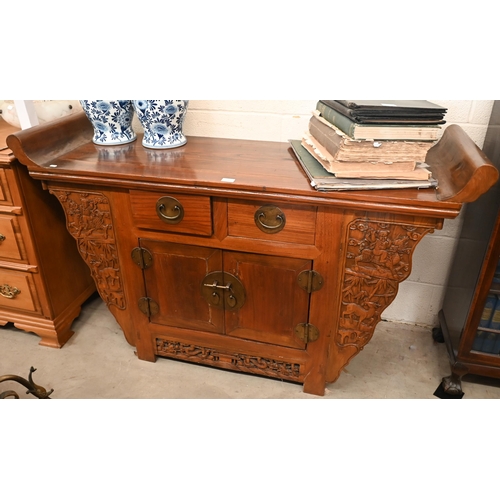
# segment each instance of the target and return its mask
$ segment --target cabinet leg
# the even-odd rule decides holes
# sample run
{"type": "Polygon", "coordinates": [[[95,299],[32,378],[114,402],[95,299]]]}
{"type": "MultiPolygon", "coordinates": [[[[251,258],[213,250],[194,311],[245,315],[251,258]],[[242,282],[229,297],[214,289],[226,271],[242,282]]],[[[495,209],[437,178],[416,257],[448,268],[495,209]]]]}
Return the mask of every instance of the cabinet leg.
{"type": "Polygon", "coordinates": [[[304,381],[303,388],[303,393],[319,396],[324,396],[325,392],[325,383],[324,379],[321,381],[313,380],[312,378],[308,378],[304,381]]]}
{"type": "Polygon", "coordinates": [[[136,347],[135,345],[136,349],[135,353],[140,360],[145,361],[152,362],[156,362],[157,357],[153,349],[149,346],[144,347],[144,346],[141,342],[137,342],[136,347]]]}
{"type": "Polygon", "coordinates": [[[442,386],[445,393],[452,396],[458,396],[463,394],[461,383],[461,377],[460,377],[453,374],[449,376],[442,379],[442,386]]]}
{"type": "Polygon", "coordinates": [[[443,332],[441,328],[439,327],[435,328],[433,328],[432,333],[432,337],[435,342],[441,343],[445,343],[445,340],[443,332]]]}
{"type": "Polygon", "coordinates": [[[442,383],[441,385],[444,392],[450,396],[463,396],[462,386],[461,383],[462,377],[468,373],[467,367],[457,361],[451,365],[451,375],[442,379],[442,383]]]}

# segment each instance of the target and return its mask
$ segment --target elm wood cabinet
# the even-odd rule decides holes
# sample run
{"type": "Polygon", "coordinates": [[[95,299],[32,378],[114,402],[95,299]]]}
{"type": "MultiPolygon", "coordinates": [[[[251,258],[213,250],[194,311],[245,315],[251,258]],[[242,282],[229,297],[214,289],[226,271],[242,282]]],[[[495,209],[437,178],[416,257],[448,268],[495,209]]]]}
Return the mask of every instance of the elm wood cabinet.
{"type": "MultiPolygon", "coordinates": [[[[500,296],[500,283],[494,283],[494,278],[500,258],[500,183],[497,182],[494,187],[478,199],[465,207],[464,220],[457,250],[452,263],[450,280],[447,286],[443,307],[439,314],[440,326],[433,334],[436,339],[446,342],[452,374],[443,378],[442,387],[446,393],[453,396],[462,394],[461,378],[468,374],[497,378],[500,378],[500,357],[497,349],[487,348],[476,341],[479,332],[486,332],[478,336],[491,337],[494,344],[500,342],[500,329],[496,325],[488,323],[487,315],[483,321],[483,311],[490,295],[500,296]]],[[[500,102],[495,100],[483,149],[496,167],[500,169],[500,102]]]]}
{"type": "Polygon", "coordinates": [[[25,166],[20,164],[6,144],[6,137],[17,130],[0,118],[0,326],[11,322],[16,327],[36,334],[41,337],[40,345],[61,348],[72,334],[71,325],[80,312],[82,303],[96,290],[88,269],[78,252],[75,243],[66,230],[64,213],[50,194],[42,189],[41,183],[30,178],[25,166]]]}
{"type": "MultiPolygon", "coordinates": [[[[287,144],[191,137],[185,147],[169,150],[153,150],[142,147],[141,140],[122,146],[97,146],[92,143],[92,128],[84,114],[79,114],[10,136],[7,142],[35,179],[41,180],[65,209],[68,230],[90,268],[100,294],[142,360],[155,361],[158,356],[182,360],[300,383],[306,392],[323,396],[325,384],[334,382],[351,359],[370,341],[383,310],[396,298],[399,283],[409,276],[414,248],[425,235],[442,227],[443,219],[457,217],[462,205],[446,190],[402,190],[320,193],[311,188],[287,144]]],[[[474,165],[467,177],[476,178],[484,171],[486,160],[461,130],[452,130],[452,147],[462,147],[462,142],[473,151],[474,165]]],[[[473,197],[487,188],[485,182],[472,192],[468,182],[456,190],[473,197]]],[[[439,149],[435,155],[436,165],[443,154],[439,149]]]]}

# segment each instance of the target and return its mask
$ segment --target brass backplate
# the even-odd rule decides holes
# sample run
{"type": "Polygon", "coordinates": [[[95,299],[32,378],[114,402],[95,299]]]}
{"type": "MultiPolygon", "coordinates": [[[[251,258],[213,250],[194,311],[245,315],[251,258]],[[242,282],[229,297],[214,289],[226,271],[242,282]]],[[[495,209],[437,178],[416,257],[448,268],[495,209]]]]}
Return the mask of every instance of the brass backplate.
{"type": "Polygon", "coordinates": [[[311,324],[307,323],[299,323],[295,328],[295,333],[297,337],[305,343],[309,343],[318,340],[320,333],[317,327],[311,324]]]}
{"type": "Polygon", "coordinates": [[[180,223],[183,219],[184,215],[184,209],[181,203],[175,198],[166,196],[159,199],[156,204],[156,210],[158,215],[161,220],[169,224],[176,224],[180,223]]]}
{"type": "Polygon", "coordinates": [[[217,308],[235,311],[239,310],[245,302],[246,298],[245,288],[239,279],[232,274],[220,271],[216,271],[206,275],[202,281],[201,286],[201,294],[210,305],[217,308]]]}
{"type": "Polygon", "coordinates": [[[254,215],[255,223],[260,230],[266,233],[271,234],[278,233],[284,229],[286,222],[286,218],[281,209],[273,205],[264,205],[257,210],[254,215]]]}

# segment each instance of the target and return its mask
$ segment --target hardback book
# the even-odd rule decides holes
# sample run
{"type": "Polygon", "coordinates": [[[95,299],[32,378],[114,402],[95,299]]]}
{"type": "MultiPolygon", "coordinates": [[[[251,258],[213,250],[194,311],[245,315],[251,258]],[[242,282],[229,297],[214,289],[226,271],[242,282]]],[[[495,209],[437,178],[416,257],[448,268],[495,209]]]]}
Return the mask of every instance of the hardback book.
{"type": "Polygon", "coordinates": [[[435,143],[431,141],[375,140],[366,140],[352,139],[336,127],[317,116],[313,114],[309,122],[309,132],[332,156],[336,160],[342,161],[397,162],[407,161],[424,162],[428,151],[435,143]]]}
{"type": "Polygon", "coordinates": [[[391,165],[361,162],[347,162],[335,160],[328,156],[328,152],[322,149],[320,145],[314,143],[314,139],[305,136],[302,141],[302,145],[322,166],[327,171],[333,174],[338,178],[386,179],[413,180],[428,180],[432,174],[424,165],[417,168],[415,163],[413,169],[407,169],[399,170],[396,163],[391,165]]]}
{"type": "Polygon", "coordinates": [[[491,321],[495,307],[497,302],[497,298],[494,294],[490,294],[487,298],[483,311],[479,325],[481,327],[486,328],[490,327],[491,321]]]}
{"type": "Polygon", "coordinates": [[[497,335],[496,333],[492,332],[485,332],[486,334],[482,345],[480,351],[485,353],[489,353],[489,354],[493,353],[495,342],[497,335]]]}
{"type": "Polygon", "coordinates": [[[335,102],[344,106],[357,112],[363,112],[381,113],[392,112],[396,114],[402,114],[406,115],[417,114],[434,114],[442,116],[448,112],[446,108],[426,100],[336,100],[327,102],[335,102]]]}
{"type": "Polygon", "coordinates": [[[315,112],[313,114],[334,125],[348,136],[354,139],[383,140],[403,140],[434,141],[438,139],[441,131],[440,125],[410,124],[399,125],[389,124],[361,124],[342,114],[327,105],[321,101],[318,101],[315,112]]]}
{"type": "Polygon", "coordinates": [[[311,186],[318,191],[334,191],[367,190],[394,189],[416,188],[418,189],[435,188],[438,182],[432,178],[424,181],[388,179],[366,179],[338,178],[333,174],[324,169],[322,165],[303,147],[300,140],[290,140],[291,151],[301,167],[309,181],[311,186]]]}
{"type": "Polygon", "coordinates": [[[482,351],[482,346],[484,341],[485,335],[486,337],[487,332],[480,330],[479,329],[476,333],[472,347],[472,350],[477,351],[482,351]]]}
{"type": "Polygon", "coordinates": [[[357,100],[321,100],[321,102],[347,116],[358,123],[417,123],[440,124],[445,123],[444,119],[447,109],[428,101],[410,100],[381,100],[375,101],[357,100]]]}
{"type": "Polygon", "coordinates": [[[500,298],[497,298],[496,303],[494,308],[489,326],[489,328],[500,331],[500,298]]]}
{"type": "Polygon", "coordinates": [[[324,169],[338,177],[348,178],[389,179],[424,180],[429,179],[431,172],[425,166],[416,168],[417,164],[413,162],[385,163],[381,162],[351,162],[335,160],[311,135],[305,135],[302,140],[302,146],[322,165],[324,169]]]}
{"type": "Polygon", "coordinates": [[[500,354],[500,334],[497,334],[496,337],[492,353],[498,355],[500,354]]]}
{"type": "Polygon", "coordinates": [[[493,283],[500,283],[500,261],[498,261],[493,280],[493,283]]]}

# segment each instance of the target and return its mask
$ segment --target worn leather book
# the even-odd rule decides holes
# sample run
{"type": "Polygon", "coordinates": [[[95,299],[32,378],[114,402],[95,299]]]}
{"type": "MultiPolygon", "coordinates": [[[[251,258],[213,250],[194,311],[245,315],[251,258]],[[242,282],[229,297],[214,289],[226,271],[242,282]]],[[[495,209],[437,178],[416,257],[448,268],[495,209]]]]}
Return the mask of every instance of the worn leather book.
{"type": "Polygon", "coordinates": [[[313,113],[332,124],[353,139],[397,140],[419,140],[423,141],[428,140],[434,141],[438,139],[441,131],[441,126],[432,124],[431,125],[421,124],[383,124],[379,123],[371,124],[361,124],[342,114],[318,100],[316,109],[313,113]]]}
{"type": "Polygon", "coordinates": [[[425,166],[416,168],[421,163],[411,162],[383,163],[383,162],[348,162],[335,160],[311,135],[305,135],[302,140],[301,144],[322,166],[327,171],[340,178],[390,179],[421,180],[426,180],[430,178],[430,172],[425,166]]]}
{"type": "Polygon", "coordinates": [[[426,180],[383,179],[344,178],[340,178],[329,172],[303,147],[300,140],[290,140],[291,147],[291,151],[297,160],[313,188],[318,191],[337,191],[360,190],[396,189],[413,188],[431,188],[436,187],[437,183],[435,179],[431,178],[426,180]]]}
{"type": "Polygon", "coordinates": [[[357,161],[378,162],[402,162],[406,161],[417,162],[424,162],[428,150],[433,146],[434,142],[430,141],[417,141],[365,140],[353,139],[346,135],[341,130],[317,116],[313,114],[309,122],[309,132],[331,155],[335,160],[357,162],[357,161]]]}
{"type": "Polygon", "coordinates": [[[319,100],[321,102],[358,123],[410,124],[433,124],[437,125],[445,123],[444,119],[447,109],[437,105],[428,101],[397,101],[393,100],[377,101],[329,100],[319,100]]]}

